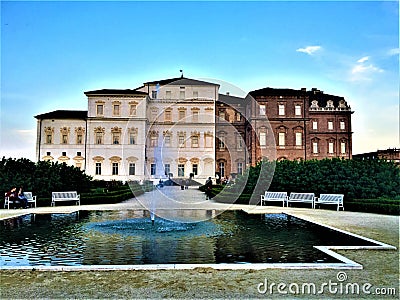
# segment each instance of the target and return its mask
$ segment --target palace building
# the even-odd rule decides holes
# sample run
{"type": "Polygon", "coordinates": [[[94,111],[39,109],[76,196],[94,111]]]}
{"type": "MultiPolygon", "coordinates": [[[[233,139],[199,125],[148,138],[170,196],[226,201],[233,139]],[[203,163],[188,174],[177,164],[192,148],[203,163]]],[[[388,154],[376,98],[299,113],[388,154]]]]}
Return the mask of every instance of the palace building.
{"type": "Polygon", "coordinates": [[[243,173],[245,169],[264,158],[298,160],[330,158],[335,157],[352,158],[351,110],[344,98],[326,94],[316,89],[309,91],[305,89],[298,90],[265,88],[250,92],[245,98],[219,93],[219,84],[181,77],[144,83],[140,88],[126,90],[106,89],[85,92],[88,102],[88,111],[60,110],[37,115],[37,160],[45,160],[63,162],[80,168],[95,179],[128,181],[135,180],[176,178],[185,179],[190,177],[203,184],[208,177],[228,177],[243,173]]]}

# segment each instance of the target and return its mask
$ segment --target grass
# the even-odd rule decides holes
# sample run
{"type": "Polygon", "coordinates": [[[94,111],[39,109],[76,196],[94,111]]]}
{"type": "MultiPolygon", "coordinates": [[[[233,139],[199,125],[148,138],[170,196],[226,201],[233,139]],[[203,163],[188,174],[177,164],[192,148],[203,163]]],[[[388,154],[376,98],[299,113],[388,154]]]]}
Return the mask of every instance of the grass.
{"type": "MultiPolygon", "coordinates": [[[[358,298],[380,299],[380,297],[372,294],[348,295],[337,295],[326,293],[319,295],[279,295],[276,290],[273,294],[259,294],[256,287],[266,279],[271,283],[295,283],[299,284],[312,282],[318,286],[328,281],[338,282],[336,278],[339,270],[234,270],[217,270],[205,268],[199,268],[194,270],[131,271],[52,272],[30,271],[0,271],[1,299],[22,299],[45,298],[49,299],[96,298],[123,298],[127,299],[138,298],[267,298],[277,297],[290,298],[296,297],[305,299],[312,298],[358,298]]],[[[330,210],[291,209],[291,212],[300,217],[329,225],[384,242],[399,247],[399,216],[391,216],[353,212],[338,212],[330,210]]],[[[396,297],[390,296],[382,296],[383,299],[397,299],[399,292],[399,250],[340,250],[339,253],[363,265],[363,270],[343,270],[348,276],[346,283],[369,283],[373,286],[371,290],[377,287],[396,288],[396,297]]]]}

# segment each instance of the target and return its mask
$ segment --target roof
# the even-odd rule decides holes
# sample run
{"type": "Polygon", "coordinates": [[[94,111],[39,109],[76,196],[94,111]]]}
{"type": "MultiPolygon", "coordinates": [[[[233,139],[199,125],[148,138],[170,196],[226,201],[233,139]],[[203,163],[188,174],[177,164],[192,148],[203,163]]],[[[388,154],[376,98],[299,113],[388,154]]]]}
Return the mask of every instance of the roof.
{"type": "Polygon", "coordinates": [[[87,117],[87,111],[69,110],[56,110],[54,111],[42,114],[36,115],[35,118],[40,119],[81,119],[85,120],[87,117]]]}
{"type": "Polygon", "coordinates": [[[159,84],[160,86],[167,85],[211,85],[220,86],[217,84],[208,82],[184,77],[179,77],[175,78],[167,79],[157,81],[147,82],[143,84],[148,85],[159,84]]]}
{"type": "Polygon", "coordinates": [[[319,91],[315,92],[316,91],[308,91],[307,94],[309,97],[310,103],[314,100],[318,100],[318,104],[320,107],[324,107],[327,105],[327,101],[332,99],[334,106],[338,106],[340,100],[345,100],[344,97],[326,94],[323,93],[319,91]]]}
{"type": "Polygon", "coordinates": [[[254,97],[259,96],[297,96],[304,92],[301,90],[297,90],[285,88],[273,88],[267,87],[265,88],[264,88],[252,91],[249,94],[254,97]]]}
{"type": "Polygon", "coordinates": [[[93,95],[128,95],[147,95],[147,93],[139,91],[138,91],[135,89],[102,89],[100,90],[96,90],[84,92],[86,96],[93,95]]]}
{"type": "Polygon", "coordinates": [[[299,90],[290,89],[284,88],[272,88],[268,87],[250,92],[251,96],[255,97],[260,96],[296,96],[300,97],[307,96],[310,102],[314,100],[318,100],[319,107],[326,107],[328,99],[334,101],[334,106],[338,106],[340,100],[345,100],[343,96],[338,96],[322,93],[324,92],[312,87],[312,90],[306,91],[305,89],[299,90]]]}
{"type": "Polygon", "coordinates": [[[227,104],[232,103],[243,103],[245,102],[245,98],[223,94],[219,94],[218,97],[218,99],[219,101],[227,104]]]}

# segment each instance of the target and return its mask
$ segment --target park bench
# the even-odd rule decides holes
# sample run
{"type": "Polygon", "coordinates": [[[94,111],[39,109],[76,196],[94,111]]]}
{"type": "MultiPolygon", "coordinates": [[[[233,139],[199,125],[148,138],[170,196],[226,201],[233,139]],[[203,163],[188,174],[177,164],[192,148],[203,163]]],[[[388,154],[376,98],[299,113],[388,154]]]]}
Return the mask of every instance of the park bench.
{"type": "Polygon", "coordinates": [[[76,201],[76,205],[80,205],[80,195],[78,195],[76,191],[69,191],[67,192],[52,192],[52,199],[51,206],[55,206],[55,203],[59,201],[76,201]]]}
{"type": "Polygon", "coordinates": [[[263,206],[263,202],[270,202],[268,201],[277,202],[282,202],[282,206],[284,207],[288,197],[287,194],[287,192],[272,192],[266,191],[264,195],[261,195],[261,206],[263,206]]]}
{"type": "Polygon", "coordinates": [[[333,205],[337,205],[337,211],[339,211],[340,206],[344,211],[343,201],[344,195],[342,194],[320,194],[320,197],[316,199],[315,205],[319,205],[317,206],[324,204],[333,205]]]}
{"type": "Polygon", "coordinates": [[[313,209],[314,207],[315,209],[315,194],[313,193],[298,193],[292,192],[289,197],[287,201],[287,206],[289,206],[289,203],[311,203],[313,209]]]}
{"type": "MultiPolygon", "coordinates": [[[[36,207],[36,196],[34,196],[33,197],[32,192],[24,192],[24,196],[26,197],[28,204],[34,204],[34,207],[36,207]]],[[[10,204],[14,204],[14,207],[17,202],[20,206],[21,201],[20,199],[10,200],[9,197],[5,197],[4,208],[10,209],[10,204]]]]}

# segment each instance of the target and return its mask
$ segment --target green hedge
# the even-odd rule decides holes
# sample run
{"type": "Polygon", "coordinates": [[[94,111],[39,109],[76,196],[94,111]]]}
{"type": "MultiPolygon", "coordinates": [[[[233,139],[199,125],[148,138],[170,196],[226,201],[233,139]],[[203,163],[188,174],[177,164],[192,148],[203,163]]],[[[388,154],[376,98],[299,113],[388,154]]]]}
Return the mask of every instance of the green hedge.
{"type": "Polygon", "coordinates": [[[377,213],[383,214],[400,215],[400,201],[391,199],[355,199],[351,201],[345,201],[344,206],[345,210],[362,212],[377,213]]]}

